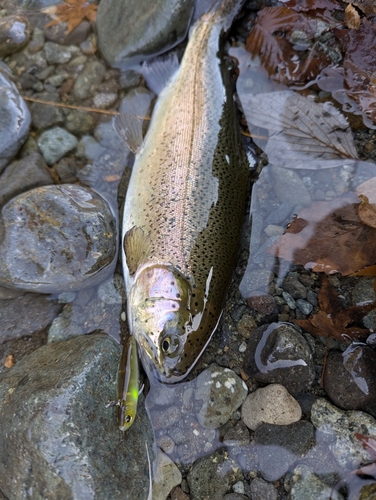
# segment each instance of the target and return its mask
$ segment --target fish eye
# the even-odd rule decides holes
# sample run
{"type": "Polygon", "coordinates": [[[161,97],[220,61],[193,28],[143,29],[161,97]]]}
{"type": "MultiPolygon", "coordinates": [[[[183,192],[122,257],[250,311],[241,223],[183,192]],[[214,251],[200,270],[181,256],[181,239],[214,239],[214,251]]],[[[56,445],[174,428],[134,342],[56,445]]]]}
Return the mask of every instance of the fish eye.
{"type": "Polygon", "coordinates": [[[128,414],[127,416],[126,414],[124,421],[125,419],[125,423],[129,424],[132,420],[132,416],[128,414]]]}
{"type": "Polygon", "coordinates": [[[180,348],[179,350],[180,344],[179,337],[175,335],[169,335],[165,337],[164,337],[161,342],[161,348],[164,354],[170,357],[175,357],[179,354],[180,348]]]}

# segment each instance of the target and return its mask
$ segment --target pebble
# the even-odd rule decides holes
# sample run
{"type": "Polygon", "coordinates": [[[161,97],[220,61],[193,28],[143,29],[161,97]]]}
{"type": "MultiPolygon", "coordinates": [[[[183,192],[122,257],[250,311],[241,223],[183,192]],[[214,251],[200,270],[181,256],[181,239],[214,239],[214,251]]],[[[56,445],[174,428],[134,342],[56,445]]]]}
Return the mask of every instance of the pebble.
{"type": "Polygon", "coordinates": [[[122,304],[125,300],[125,293],[123,276],[117,273],[113,275],[99,285],[98,290],[98,295],[99,299],[106,304],[122,304]]]}
{"type": "Polygon", "coordinates": [[[237,462],[233,459],[229,457],[226,449],[220,449],[211,455],[200,459],[195,462],[187,477],[188,484],[190,489],[191,500],[220,500],[230,489],[233,483],[243,479],[243,475],[237,462]]]}
{"type": "MultiPolygon", "coordinates": [[[[353,289],[352,294],[352,301],[353,305],[364,303],[376,300],[376,294],[373,287],[374,278],[360,277],[353,289]]],[[[365,327],[371,330],[376,331],[376,311],[374,310],[363,317],[362,321],[365,327]]]]}
{"type": "Polygon", "coordinates": [[[256,444],[267,446],[278,446],[287,450],[298,457],[307,452],[314,443],[314,427],[310,422],[302,420],[288,425],[261,424],[255,431],[254,438],[256,444]]]}
{"type": "Polygon", "coordinates": [[[152,496],[153,500],[166,500],[172,489],[181,484],[182,478],[181,472],[179,470],[172,460],[164,453],[158,449],[156,472],[154,478],[152,490],[152,496]]]}
{"type": "Polygon", "coordinates": [[[22,49],[29,42],[31,34],[31,25],[27,18],[21,16],[13,15],[12,16],[8,16],[0,20],[0,57],[5,57],[22,49]]]}
{"type": "Polygon", "coordinates": [[[274,277],[273,273],[267,269],[262,269],[255,271],[250,271],[246,270],[239,288],[243,298],[247,300],[250,295],[250,292],[257,290],[257,291],[266,293],[269,285],[272,281],[274,277]]]}
{"type": "Polygon", "coordinates": [[[295,206],[307,206],[311,204],[311,198],[309,193],[300,176],[293,170],[276,166],[272,166],[270,170],[273,188],[274,192],[281,203],[286,202],[291,203],[292,199],[295,206]]]}
{"type": "MultiPolygon", "coordinates": [[[[64,123],[64,116],[62,111],[59,107],[52,105],[47,105],[37,102],[33,102],[30,106],[31,117],[32,121],[32,125],[38,130],[43,130],[50,127],[64,123]]],[[[38,99],[45,101],[54,102],[60,102],[60,97],[55,93],[42,92],[38,95],[38,99]]]]}
{"type": "MultiPolygon", "coordinates": [[[[95,93],[97,88],[104,78],[105,77],[106,69],[104,64],[98,61],[90,61],[85,64],[83,71],[77,78],[74,84],[73,89],[73,93],[76,98],[82,100],[86,99],[91,96],[95,93]]],[[[128,9],[122,9],[126,12],[128,12],[128,9]]]]}
{"type": "Polygon", "coordinates": [[[90,29],[90,22],[83,20],[80,24],[69,33],[67,33],[67,22],[62,22],[56,25],[48,27],[45,27],[44,32],[45,36],[50,42],[54,42],[60,45],[75,45],[77,46],[84,41],[87,37],[89,33],[90,29]]]}
{"type": "Polygon", "coordinates": [[[77,138],[62,128],[58,127],[54,127],[54,128],[44,131],[40,136],[38,140],[38,145],[47,164],[52,165],[63,157],[67,153],[75,149],[78,143],[77,138]]]}
{"type": "Polygon", "coordinates": [[[251,490],[252,500],[277,500],[277,491],[274,486],[270,483],[261,478],[257,477],[251,482],[251,490]]]}
{"type": "Polygon", "coordinates": [[[0,271],[0,285],[45,293],[56,293],[64,291],[72,291],[100,282],[111,272],[116,252],[116,222],[108,204],[98,195],[89,189],[75,185],[64,184],[59,186],[46,186],[31,190],[14,198],[4,206],[1,212],[1,221],[4,229],[3,236],[0,240],[0,253],[2,264],[0,271]]]}
{"type": "Polygon", "coordinates": [[[313,305],[309,302],[305,300],[301,299],[297,299],[296,304],[297,308],[305,315],[309,315],[312,311],[313,309],[313,305]]]}
{"type": "Polygon", "coordinates": [[[290,309],[292,310],[296,309],[296,303],[291,294],[285,291],[283,291],[282,294],[282,296],[284,300],[290,309]]]}
{"type": "Polygon", "coordinates": [[[32,35],[31,40],[28,44],[27,48],[29,53],[34,54],[42,50],[43,47],[45,42],[45,38],[43,30],[35,26],[32,35]]]}
{"type": "Polygon", "coordinates": [[[93,103],[95,108],[104,109],[111,107],[116,101],[118,97],[117,93],[106,93],[102,92],[104,93],[99,93],[95,95],[93,99],[93,103]]]}
{"type": "MultiPolygon", "coordinates": [[[[78,134],[80,135],[85,134],[92,133],[95,127],[96,121],[95,117],[91,114],[87,113],[83,113],[79,111],[75,110],[71,110],[65,117],[65,126],[67,130],[73,134],[78,134]]],[[[86,136],[81,139],[85,140],[92,137],[86,136]]]]}
{"type": "Polygon", "coordinates": [[[256,430],[258,426],[263,423],[267,423],[279,425],[287,425],[300,420],[302,414],[300,406],[297,402],[281,384],[272,384],[259,389],[249,395],[243,404],[242,409],[241,417],[246,426],[252,430],[256,430]]]}
{"type": "Polygon", "coordinates": [[[275,298],[271,295],[266,294],[260,295],[251,296],[246,300],[250,308],[259,313],[266,316],[277,312],[276,303],[275,298]]]}
{"type": "Polygon", "coordinates": [[[248,429],[244,423],[240,419],[236,424],[227,431],[223,438],[223,441],[226,446],[244,446],[250,443],[250,435],[248,429]]]}
{"type": "Polygon", "coordinates": [[[365,345],[358,345],[354,344],[349,346],[345,352],[337,351],[331,351],[327,358],[324,375],[324,388],[332,402],[337,406],[343,409],[350,410],[360,409],[367,404],[376,400],[376,387],[375,383],[376,375],[376,352],[371,348],[365,345]]]}
{"type": "Polygon", "coordinates": [[[135,67],[139,63],[159,53],[165,52],[182,41],[186,36],[194,5],[194,0],[155,0],[151,9],[148,0],[129,0],[126,9],[120,0],[102,0],[98,8],[96,25],[98,34],[99,47],[105,59],[110,65],[124,69],[135,67]],[[110,38],[107,33],[111,33],[110,38]]]}
{"type": "Polygon", "coordinates": [[[200,373],[196,380],[195,401],[197,419],[203,427],[210,428],[217,428],[224,424],[243,402],[247,395],[248,391],[244,382],[231,370],[227,368],[223,368],[213,363],[204,371],[200,373]]]}
{"type": "Polygon", "coordinates": [[[67,48],[63,46],[53,42],[46,42],[44,46],[44,50],[47,62],[50,64],[64,64],[71,60],[72,55],[71,51],[67,48]]]}
{"type": "Polygon", "coordinates": [[[53,180],[46,164],[42,156],[38,153],[33,153],[20,160],[11,162],[0,175],[0,207],[17,195],[23,192],[36,187],[48,185],[53,183],[53,180]]]}
{"type": "Polygon", "coordinates": [[[311,351],[309,346],[304,338],[293,325],[286,323],[272,323],[269,325],[264,325],[255,330],[251,336],[248,343],[248,347],[244,357],[244,372],[251,377],[262,383],[275,383],[283,385],[292,395],[310,388],[315,378],[315,369],[311,351]]]}
{"type": "Polygon", "coordinates": [[[28,137],[31,120],[29,111],[27,105],[20,95],[16,87],[7,75],[5,71],[0,71],[0,164],[0,174],[4,168],[15,156],[28,137]]]}
{"type": "Polygon", "coordinates": [[[123,436],[117,428],[115,408],[106,408],[105,403],[111,399],[115,399],[117,370],[121,352],[120,346],[107,336],[99,334],[93,334],[42,347],[25,357],[2,376],[0,382],[0,412],[3,425],[9,430],[0,441],[0,454],[7,473],[1,479],[1,489],[7,498],[30,498],[30,466],[32,462],[32,495],[36,498],[44,498],[47,492],[53,492],[56,498],[104,498],[132,500],[147,497],[149,478],[145,445],[146,441],[153,462],[153,432],[144,408],[142,394],[139,399],[137,417],[130,432],[123,436]]]}
{"type": "Polygon", "coordinates": [[[343,500],[343,496],[330,486],[323,482],[319,477],[306,467],[302,466],[298,466],[293,473],[293,485],[290,492],[290,500],[310,500],[314,499],[327,500],[343,500]]]}
{"type": "Polygon", "coordinates": [[[376,421],[373,417],[362,411],[347,411],[341,410],[324,399],[320,398],[312,404],[311,416],[311,420],[317,431],[317,440],[326,444],[340,465],[351,470],[358,468],[360,464],[369,462],[370,458],[369,454],[363,447],[361,441],[356,438],[355,434],[370,435],[376,437],[376,421]]]}
{"type": "Polygon", "coordinates": [[[284,279],[284,280],[281,285],[281,287],[285,292],[289,293],[292,298],[295,299],[306,299],[307,295],[307,290],[305,286],[299,281],[299,279],[293,276],[289,276],[284,279]]]}

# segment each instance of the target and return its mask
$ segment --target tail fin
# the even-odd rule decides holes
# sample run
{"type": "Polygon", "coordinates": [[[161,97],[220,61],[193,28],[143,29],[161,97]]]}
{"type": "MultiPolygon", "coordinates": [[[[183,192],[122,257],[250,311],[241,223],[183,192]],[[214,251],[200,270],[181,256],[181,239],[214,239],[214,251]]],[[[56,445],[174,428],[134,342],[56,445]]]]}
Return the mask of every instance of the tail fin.
{"type": "Polygon", "coordinates": [[[224,31],[228,30],[236,16],[240,10],[245,0],[196,0],[195,8],[193,16],[193,22],[195,22],[205,14],[213,16],[215,22],[223,25],[224,31]]]}

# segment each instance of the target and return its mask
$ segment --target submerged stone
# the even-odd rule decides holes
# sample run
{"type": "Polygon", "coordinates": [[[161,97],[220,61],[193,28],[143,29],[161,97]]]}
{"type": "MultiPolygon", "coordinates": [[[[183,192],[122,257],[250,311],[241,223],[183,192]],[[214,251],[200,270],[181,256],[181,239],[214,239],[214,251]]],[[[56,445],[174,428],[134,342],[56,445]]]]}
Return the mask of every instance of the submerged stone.
{"type": "Polygon", "coordinates": [[[5,57],[22,49],[29,41],[31,34],[31,27],[27,18],[20,16],[13,15],[4,18],[0,20],[0,57],[5,57]]]}
{"type": "Polygon", "coordinates": [[[38,140],[38,145],[46,162],[51,165],[59,160],[67,153],[77,147],[78,141],[76,137],[63,129],[59,127],[54,127],[54,128],[44,131],[40,136],[38,140]]]}
{"type": "Polygon", "coordinates": [[[65,184],[60,186],[49,186],[37,188],[14,198],[2,208],[0,220],[0,259],[2,263],[0,270],[0,285],[37,292],[48,293],[77,290],[81,288],[99,283],[111,272],[116,254],[116,221],[106,201],[93,191],[76,185],[65,184]]]}

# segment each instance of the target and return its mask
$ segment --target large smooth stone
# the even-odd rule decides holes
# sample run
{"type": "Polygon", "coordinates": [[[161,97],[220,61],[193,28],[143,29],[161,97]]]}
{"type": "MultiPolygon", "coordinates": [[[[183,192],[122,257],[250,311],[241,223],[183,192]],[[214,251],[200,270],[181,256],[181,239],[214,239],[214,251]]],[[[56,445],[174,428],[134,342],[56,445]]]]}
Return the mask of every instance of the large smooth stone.
{"type": "Polygon", "coordinates": [[[2,264],[0,271],[0,285],[45,293],[52,293],[75,290],[96,284],[106,278],[112,271],[115,263],[117,238],[116,231],[116,221],[106,201],[93,191],[87,188],[67,184],[58,186],[47,186],[34,189],[15,197],[2,208],[0,222],[0,260],[2,264]]]}
{"type": "Polygon", "coordinates": [[[20,148],[26,140],[28,136],[31,120],[30,113],[26,104],[20,95],[16,87],[4,72],[0,70],[0,173],[4,168],[15,156],[20,148]]]}
{"type": "Polygon", "coordinates": [[[100,48],[104,57],[109,64],[123,69],[135,66],[141,62],[167,50],[178,44],[185,38],[189,25],[194,5],[194,0],[156,0],[152,2],[148,0],[128,0],[125,8],[123,0],[102,0],[99,5],[97,17],[97,28],[100,48]]]}
{"type": "Polygon", "coordinates": [[[31,29],[30,24],[27,18],[20,16],[8,16],[1,20],[0,21],[0,56],[3,57],[21,50],[29,41],[31,34],[31,29]]]}

